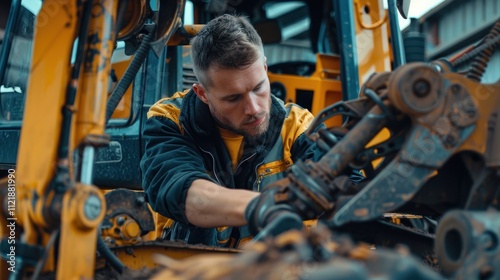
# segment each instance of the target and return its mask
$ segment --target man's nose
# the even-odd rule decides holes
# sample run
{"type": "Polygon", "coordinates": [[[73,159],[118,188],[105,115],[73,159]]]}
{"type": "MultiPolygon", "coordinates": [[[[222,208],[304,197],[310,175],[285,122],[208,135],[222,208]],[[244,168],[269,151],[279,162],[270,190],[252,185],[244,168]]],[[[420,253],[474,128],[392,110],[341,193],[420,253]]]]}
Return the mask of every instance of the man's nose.
{"type": "Polygon", "coordinates": [[[258,99],[256,95],[250,94],[246,100],[245,105],[244,112],[246,115],[250,115],[250,116],[258,114],[259,110],[259,108],[258,99]]]}

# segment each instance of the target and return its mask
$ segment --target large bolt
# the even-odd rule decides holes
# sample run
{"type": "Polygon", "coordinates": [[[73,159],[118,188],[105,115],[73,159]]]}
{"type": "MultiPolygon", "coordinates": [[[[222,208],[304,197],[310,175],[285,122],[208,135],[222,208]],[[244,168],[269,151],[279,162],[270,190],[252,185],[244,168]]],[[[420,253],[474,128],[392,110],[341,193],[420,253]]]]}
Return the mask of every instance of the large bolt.
{"type": "Polygon", "coordinates": [[[98,197],[94,195],[90,195],[85,202],[84,207],[84,213],[86,217],[90,220],[94,220],[99,217],[102,208],[101,201],[98,197]]]}
{"type": "Polygon", "coordinates": [[[145,197],[141,195],[138,195],[135,200],[136,206],[142,206],[145,202],[145,197]]]}
{"type": "Polygon", "coordinates": [[[422,98],[427,96],[430,92],[430,84],[427,80],[423,79],[417,79],[413,84],[413,91],[415,95],[416,96],[422,98]]]}
{"type": "Polygon", "coordinates": [[[126,218],[122,216],[119,216],[116,220],[116,224],[119,226],[121,226],[126,222],[126,218]]]}
{"type": "Polygon", "coordinates": [[[458,140],[454,135],[450,134],[449,134],[445,136],[444,137],[444,142],[447,146],[452,148],[456,146],[459,142],[459,138],[458,140]]]}

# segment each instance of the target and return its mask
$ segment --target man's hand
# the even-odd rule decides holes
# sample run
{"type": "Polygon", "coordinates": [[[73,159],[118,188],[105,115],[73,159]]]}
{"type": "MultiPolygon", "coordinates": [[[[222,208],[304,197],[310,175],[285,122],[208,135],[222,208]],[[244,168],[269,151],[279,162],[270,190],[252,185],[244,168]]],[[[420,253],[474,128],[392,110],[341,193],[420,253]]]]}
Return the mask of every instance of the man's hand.
{"type": "Polygon", "coordinates": [[[262,191],[260,195],[251,200],[245,210],[245,217],[250,231],[254,236],[259,232],[277,216],[282,212],[293,212],[292,208],[289,204],[280,202],[280,196],[286,195],[285,191],[286,189],[286,183],[281,180],[274,184],[266,186],[262,191]]]}
{"type": "MultiPolygon", "coordinates": [[[[307,165],[299,161],[299,162],[292,166],[286,178],[285,178],[265,187],[260,196],[252,199],[245,210],[245,218],[248,224],[250,232],[254,235],[264,228],[274,220],[284,213],[294,213],[304,220],[308,220],[317,218],[324,213],[333,210],[337,192],[342,189],[334,184],[330,187],[320,178],[310,176],[315,173],[309,169],[307,165]]],[[[348,176],[338,176],[341,178],[348,176]]]]}
{"type": "Polygon", "coordinates": [[[272,230],[274,234],[280,233],[293,228],[298,229],[302,229],[302,220],[305,220],[317,218],[325,209],[319,207],[304,193],[292,183],[288,177],[265,187],[260,195],[251,200],[245,210],[245,216],[250,231],[254,236],[267,226],[273,223],[273,227],[278,227],[272,230]],[[277,221],[278,219],[283,221],[277,221]]]}

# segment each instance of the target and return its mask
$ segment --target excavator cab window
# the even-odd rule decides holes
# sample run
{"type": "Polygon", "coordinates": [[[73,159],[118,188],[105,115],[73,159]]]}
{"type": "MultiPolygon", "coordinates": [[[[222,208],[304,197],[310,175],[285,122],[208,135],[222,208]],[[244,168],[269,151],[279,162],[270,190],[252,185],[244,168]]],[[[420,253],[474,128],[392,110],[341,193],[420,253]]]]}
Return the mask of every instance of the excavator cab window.
{"type": "Polygon", "coordinates": [[[15,5],[11,6],[11,1],[5,1],[0,5],[5,5],[0,10],[1,15],[0,18],[0,83],[0,123],[22,120],[23,110],[29,72],[33,33],[36,8],[22,5],[20,1],[15,1],[15,5]]]}
{"type": "MultiPolygon", "coordinates": [[[[29,1],[1,1],[0,6],[0,141],[2,149],[0,156],[0,170],[6,170],[15,166],[27,92],[27,88],[30,71],[36,15],[44,11],[40,11],[43,1],[37,0],[29,1]]],[[[132,142],[133,150],[138,150],[138,134],[140,130],[136,127],[130,128],[140,115],[140,101],[141,95],[131,95],[135,84],[131,84],[116,108],[108,125],[113,131],[109,132],[113,137],[116,133],[122,135],[132,135],[133,141],[113,141],[108,148],[100,149],[97,160],[97,164],[109,166],[121,160],[122,149],[127,150],[128,142],[132,142]]],[[[123,42],[118,42],[112,57],[111,73],[108,93],[111,94],[127,68],[133,56],[126,55],[124,51],[125,47],[123,42]]],[[[107,178],[105,174],[97,173],[98,179],[107,178]]],[[[73,55],[69,64],[74,62],[76,54],[73,55]]],[[[34,94],[44,94],[35,90],[34,94]]]]}
{"type": "Polygon", "coordinates": [[[0,176],[2,178],[8,168],[15,168],[21,124],[23,117],[26,96],[33,36],[35,16],[40,8],[42,1],[30,1],[30,5],[26,5],[20,1],[1,1],[0,4],[0,141],[2,149],[0,153],[0,176]]]}
{"type": "MultiPolygon", "coordinates": [[[[11,1],[4,1],[0,10],[0,48],[2,57],[0,87],[0,122],[17,121],[21,121],[22,119],[30,65],[35,18],[42,4],[41,1],[14,1],[18,5],[12,6],[11,1]],[[9,30],[7,30],[9,19],[12,23],[9,30]]],[[[116,51],[114,52],[112,60],[112,71],[110,77],[111,82],[109,92],[111,93],[114,87],[125,71],[132,57],[124,55],[124,46],[123,42],[118,42],[116,51]]],[[[132,90],[130,87],[118,105],[112,117],[114,119],[126,120],[131,116],[132,90]]]]}

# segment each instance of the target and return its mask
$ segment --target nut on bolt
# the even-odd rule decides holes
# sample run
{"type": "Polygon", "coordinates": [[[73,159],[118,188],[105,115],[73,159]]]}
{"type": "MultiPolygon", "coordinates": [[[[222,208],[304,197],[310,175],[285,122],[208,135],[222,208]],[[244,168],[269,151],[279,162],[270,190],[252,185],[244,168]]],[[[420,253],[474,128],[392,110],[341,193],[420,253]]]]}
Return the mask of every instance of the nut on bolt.
{"type": "Polygon", "coordinates": [[[135,202],[137,206],[140,206],[144,204],[145,202],[145,197],[141,195],[140,195],[136,197],[135,202]]]}
{"type": "Polygon", "coordinates": [[[100,214],[102,209],[102,205],[101,201],[97,196],[93,195],[89,195],[84,204],[84,213],[87,219],[92,220],[94,220],[99,217],[100,214]]]}
{"type": "Polygon", "coordinates": [[[451,147],[455,147],[458,143],[458,138],[451,134],[447,134],[449,135],[444,136],[444,142],[446,146],[451,147]]]}
{"type": "Polygon", "coordinates": [[[412,89],[416,97],[426,97],[430,92],[431,86],[429,82],[425,79],[417,79],[413,84],[412,89]]]}

